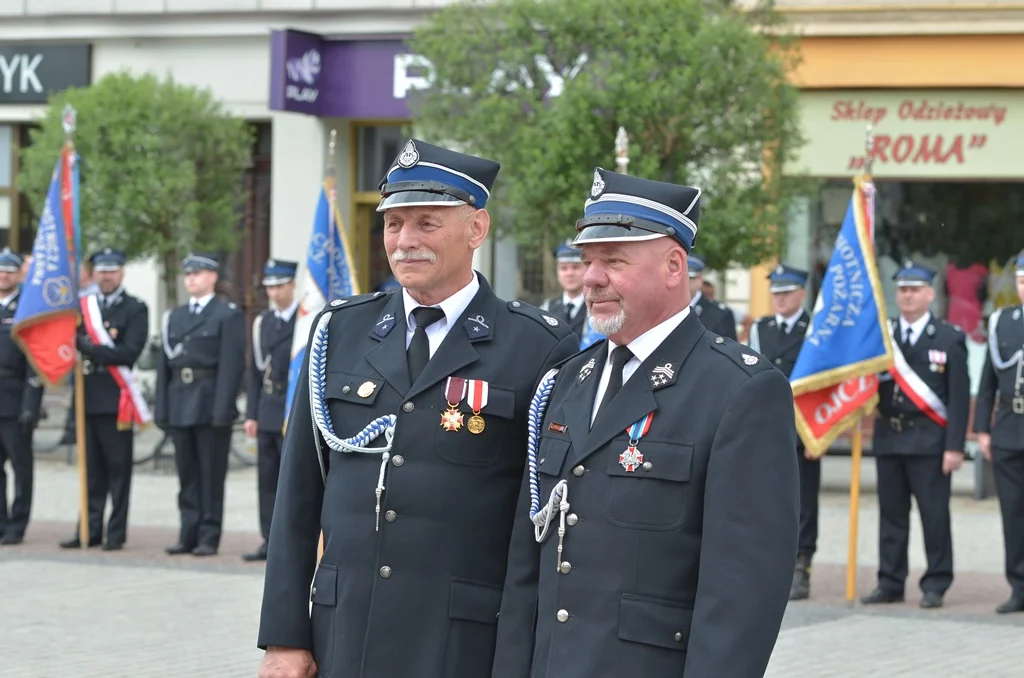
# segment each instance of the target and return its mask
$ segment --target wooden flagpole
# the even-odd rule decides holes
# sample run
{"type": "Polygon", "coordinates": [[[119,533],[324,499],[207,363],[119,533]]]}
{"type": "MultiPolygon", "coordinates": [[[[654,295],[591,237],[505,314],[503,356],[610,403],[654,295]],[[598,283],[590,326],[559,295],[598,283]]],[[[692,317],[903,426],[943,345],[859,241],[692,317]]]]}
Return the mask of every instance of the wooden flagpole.
{"type": "MultiPolygon", "coordinates": [[[[88,484],[86,452],[84,375],[81,354],[76,351],[76,357],[73,376],[77,462],[79,481],[79,539],[81,548],[88,548],[90,540],[88,513],[88,484]]],[[[65,135],[65,145],[68,156],[67,162],[71,163],[75,162],[72,136],[76,126],[77,115],[73,107],[69,104],[64,107],[62,122],[65,135]]],[[[74,256],[70,262],[73,268],[72,275],[80,276],[81,253],[73,248],[76,238],[69,238],[69,250],[74,251],[74,256]]],[[[83,318],[80,310],[77,316],[77,327],[82,328],[83,318]]],[[[71,231],[73,235],[80,226],[73,223],[71,231]]],[[[61,173],[68,171],[71,175],[70,169],[62,166],[61,173]]],[[[69,176],[69,181],[73,181],[73,177],[69,176]]]]}

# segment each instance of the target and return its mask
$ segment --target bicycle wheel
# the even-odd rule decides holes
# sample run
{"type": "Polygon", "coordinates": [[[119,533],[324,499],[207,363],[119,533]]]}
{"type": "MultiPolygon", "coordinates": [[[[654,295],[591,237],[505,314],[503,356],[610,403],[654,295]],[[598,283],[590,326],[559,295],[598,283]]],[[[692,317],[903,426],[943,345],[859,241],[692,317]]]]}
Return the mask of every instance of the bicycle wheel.
{"type": "Polygon", "coordinates": [[[157,458],[163,458],[169,456],[173,456],[173,446],[169,434],[163,432],[159,440],[151,447],[136,444],[134,447],[133,465],[138,466],[142,465],[157,458]]]}

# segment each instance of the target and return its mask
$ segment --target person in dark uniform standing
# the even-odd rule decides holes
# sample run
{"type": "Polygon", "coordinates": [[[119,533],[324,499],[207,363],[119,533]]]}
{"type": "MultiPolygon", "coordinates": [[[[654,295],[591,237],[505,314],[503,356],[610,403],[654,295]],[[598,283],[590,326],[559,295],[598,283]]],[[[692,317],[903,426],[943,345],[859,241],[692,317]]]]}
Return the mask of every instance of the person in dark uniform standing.
{"type": "Polygon", "coordinates": [[[169,431],[175,450],[175,459],[180,485],[178,500],[181,523],[178,543],[165,549],[171,555],[191,553],[198,556],[216,555],[221,537],[225,485],[232,426],[239,413],[236,405],[244,370],[245,321],[241,310],[233,303],[215,298],[214,291],[218,276],[219,262],[212,254],[190,254],[183,262],[185,286],[191,297],[188,303],[163,315],[163,348],[158,365],[155,421],[160,428],[169,431]]]}
{"type": "MultiPolygon", "coordinates": [[[[126,541],[133,459],[134,435],[132,425],[119,425],[118,419],[122,406],[122,390],[112,375],[117,366],[133,368],[147,341],[149,317],[147,304],[127,294],[123,286],[125,253],[107,247],[89,258],[98,288],[96,294],[103,329],[112,341],[113,346],[93,342],[82,323],[76,344],[81,354],[84,379],[88,513],[90,547],[102,545],[103,550],[120,550],[126,541]],[[108,493],[112,508],[103,543],[103,519],[108,493]]],[[[63,548],[81,548],[80,537],[76,536],[59,544],[63,548]]]]}
{"type": "MultiPolygon", "coordinates": [[[[762,354],[789,379],[798,358],[811,317],[803,307],[806,295],[808,272],[779,264],[768,276],[774,314],[759,319],[751,325],[748,344],[753,350],[762,354]]],[[[818,532],[820,482],[820,460],[808,455],[802,442],[798,436],[796,450],[800,478],[800,526],[796,568],[789,600],[800,600],[809,598],[811,565],[816,548],[818,532]]]]}
{"type": "Polygon", "coordinates": [[[563,290],[562,296],[545,300],[540,308],[547,311],[568,324],[576,336],[582,338],[586,320],[586,311],[583,292],[583,276],[585,268],[581,262],[579,251],[564,243],[556,248],[554,253],[556,258],[558,281],[563,290]]]}
{"type": "Polygon", "coordinates": [[[263,311],[254,321],[252,335],[253,355],[249,368],[245,429],[247,436],[258,438],[258,488],[260,526],[263,543],[256,551],[243,555],[243,559],[250,562],[265,560],[278,482],[283,438],[284,414],[296,313],[298,302],[295,298],[295,276],[298,266],[297,262],[270,259],[266,262],[262,281],[273,308],[263,311]]]}
{"type": "Polygon", "coordinates": [[[874,424],[873,451],[876,460],[880,526],[878,586],[861,601],[865,604],[903,602],[907,574],[911,497],[916,500],[921,516],[927,563],[920,585],[923,595],[920,606],[927,609],[942,607],[944,594],[953,582],[953,555],[950,512],[951,474],[962,465],[970,402],[970,394],[965,335],[959,327],[932,317],[928,309],[934,298],[932,283],[936,272],[907,260],[892,278],[896,281],[899,318],[889,320],[895,362],[893,369],[880,377],[878,413],[874,424]]]}
{"type": "MultiPolygon", "coordinates": [[[[1004,541],[1006,577],[1011,587],[1011,597],[996,608],[996,613],[1005,614],[1024,611],[1024,306],[1017,305],[996,311],[989,320],[989,349],[978,390],[974,418],[974,429],[978,434],[979,447],[984,457],[992,463],[997,494],[1001,511],[1004,541]],[[993,409],[996,417],[992,422],[993,409]]],[[[1024,252],[1020,252],[1016,262],[1016,286],[1020,300],[1024,303],[1024,252]]]]}
{"type": "Polygon", "coordinates": [[[533,398],[528,461],[509,560],[492,678],[592,678],[601,676],[752,678],[764,674],[782,623],[797,553],[798,477],[792,391],[785,376],[748,348],[707,330],[688,302],[687,254],[698,234],[700,190],[609,172],[598,167],[574,245],[582,248],[590,324],[607,337],[547,374],[533,398]]]}
{"type": "Polygon", "coordinates": [[[720,335],[734,340],[737,338],[735,317],[731,310],[722,303],[710,300],[703,295],[702,286],[704,281],[703,274],[705,264],[703,260],[691,254],[688,258],[690,306],[707,329],[720,335]]]}
{"type": "Polygon", "coordinates": [[[268,556],[258,645],[266,650],[260,678],[284,678],[333,675],[351,678],[464,678],[489,676],[511,532],[522,473],[530,396],[543,372],[577,351],[578,341],[563,321],[526,303],[501,301],[472,266],[473,252],[483,244],[491,225],[486,205],[499,163],[409,139],[381,183],[385,250],[402,290],[333,300],[316,319],[288,424],[268,556]],[[324,553],[317,567],[318,536],[323,529],[324,553]]]}
{"type": "Polygon", "coordinates": [[[11,331],[19,301],[22,259],[7,247],[0,251],[0,545],[16,545],[23,541],[29,520],[32,500],[34,463],[32,445],[32,435],[40,415],[43,391],[41,383],[29,364],[23,352],[12,340],[11,331]],[[14,477],[14,498],[8,509],[6,464],[9,460],[14,477]]]}

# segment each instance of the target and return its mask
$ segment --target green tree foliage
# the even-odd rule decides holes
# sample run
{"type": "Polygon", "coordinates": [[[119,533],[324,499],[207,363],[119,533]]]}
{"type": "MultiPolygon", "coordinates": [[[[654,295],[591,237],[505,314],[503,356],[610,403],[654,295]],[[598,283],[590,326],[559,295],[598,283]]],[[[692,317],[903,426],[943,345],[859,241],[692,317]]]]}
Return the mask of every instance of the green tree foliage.
{"type": "Polygon", "coordinates": [[[439,143],[450,142],[503,162],[495,193],[506,210],[501,219],[523,244],[549,243],[572,236],[591,185],[595,165],[615,170],[614,141],[620,124],[629,132],[630,175],[702,187],[704,195],[697,249],[715,269],[731,263],[751,265],[780,253],[786,212],[807,184],[784,178],[781,168],[804,143],[799,131],[798,91],[785,78],[797,59],[793,43],[764,28],[780,23],[768,7],[744,13],[719,0],[463,0],[440,11],[416,31],[410,47],[432,62],[433,87],[414,93],[416,133],[439,143]]]}
{"type": "Polygon", "coordinates": [[[180,261],[189,250],[235,250],[245,168],[251,155],[252,131],[243,121],[228,115],[208,91],[147,74],[138,76],[125,72],[109,74],[87,88],[76,88],[51,96],[48,110],[23,151],[19,186],[39,214],[65,136],[61,113],[68,102],[77,111],[77,124],[73,139],[81,161],[80,213],[83,249],[87,255],[103,245],[124,249],[130,258],[153,257],[163,264],[168,300],[175,301],[180,261]]]}

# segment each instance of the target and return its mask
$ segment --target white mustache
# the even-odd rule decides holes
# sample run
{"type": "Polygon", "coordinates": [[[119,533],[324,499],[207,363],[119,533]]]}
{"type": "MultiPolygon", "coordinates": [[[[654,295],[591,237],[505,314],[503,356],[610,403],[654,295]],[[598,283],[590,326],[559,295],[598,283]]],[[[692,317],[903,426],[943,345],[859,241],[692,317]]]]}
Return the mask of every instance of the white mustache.
{"type": "Polygon", "coordinates": [[[428,261],[431,263],[436,263],[436,254],[429,250],[408,250],[398,249],[393,253],[391,258],[393,262],[408,261],[428,261]]]}

